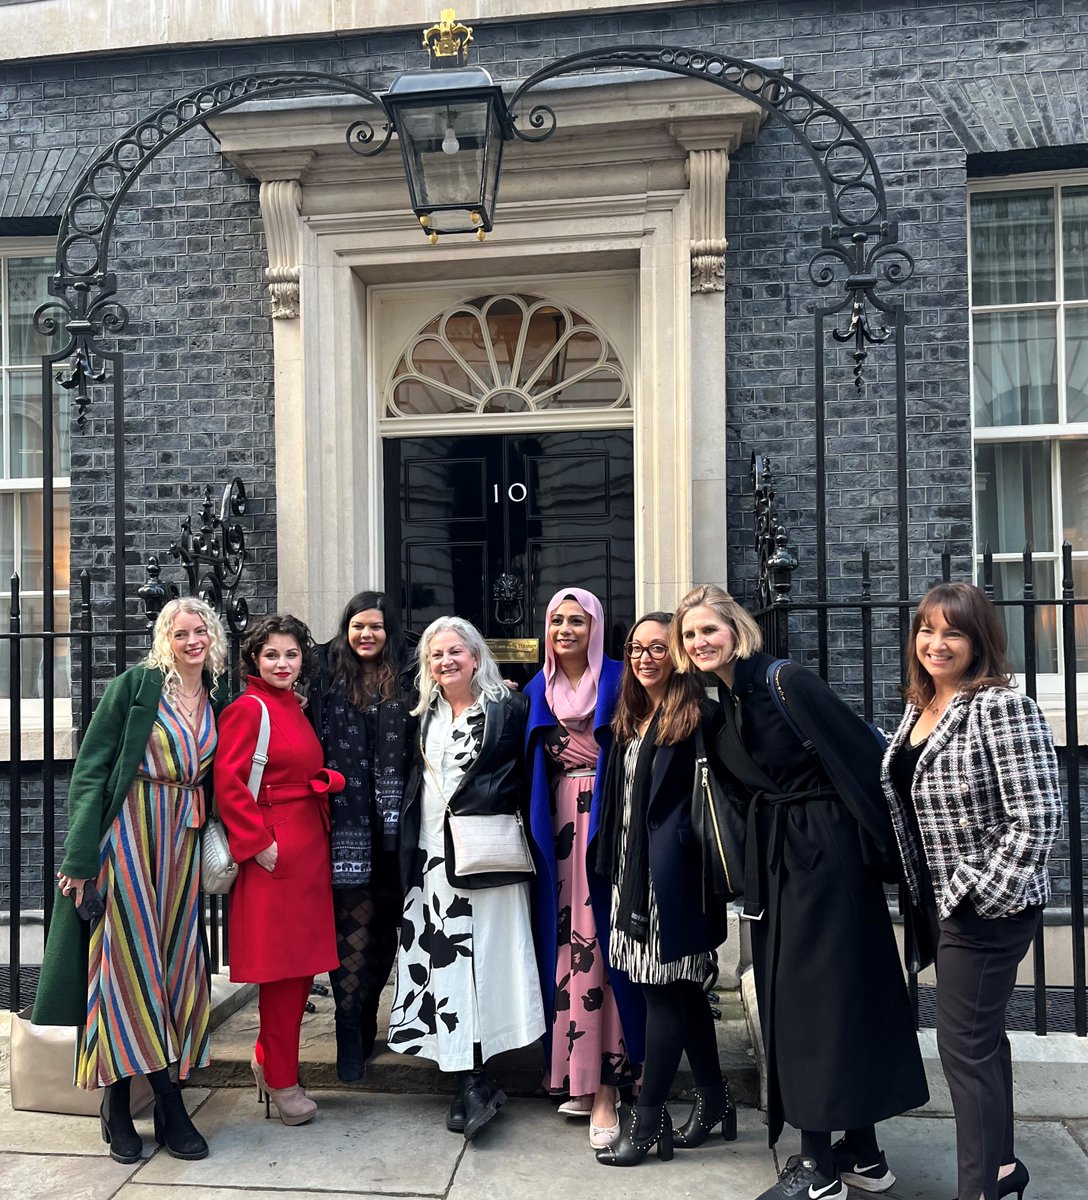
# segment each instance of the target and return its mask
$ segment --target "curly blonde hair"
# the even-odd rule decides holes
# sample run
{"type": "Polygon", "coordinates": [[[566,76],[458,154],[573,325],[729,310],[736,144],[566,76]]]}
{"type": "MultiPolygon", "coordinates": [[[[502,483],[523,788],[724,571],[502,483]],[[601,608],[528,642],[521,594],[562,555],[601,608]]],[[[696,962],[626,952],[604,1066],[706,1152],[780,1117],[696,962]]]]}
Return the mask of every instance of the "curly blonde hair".
{"type": "Polygon", "coordinates": [[[151,649],[143,664],[148,668],[161,670],[163,677],[163,690],[172,698],[176,696],[181,681],[173,650],[174,623],[178,615],[182,613],[198,616],[203,620],[210,637],[210,644],[204,671],[210,678],[212,696],[216,692],[219,678],[223,675],[227,657],[227,639],[218,615],[205,601],[195,597],[182,597],[170,601],[163,607],[154,625],[151,649]]]}

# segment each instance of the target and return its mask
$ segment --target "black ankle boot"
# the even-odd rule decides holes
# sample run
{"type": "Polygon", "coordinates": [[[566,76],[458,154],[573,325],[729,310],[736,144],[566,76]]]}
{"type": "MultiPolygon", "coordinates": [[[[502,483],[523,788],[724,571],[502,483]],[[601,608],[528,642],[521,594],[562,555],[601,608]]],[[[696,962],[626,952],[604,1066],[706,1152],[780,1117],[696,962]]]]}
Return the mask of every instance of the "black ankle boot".
{"type": "Polygon", "coordinates": [[[654,1107],[636,1106],[626,1109],[621,1120],[621,1133],[619,1139],[610,1147],[596,1151],[597,1162],[606,1165],[626,1167],[640,1164],[656,1144],[659,1160],[668,1161],[673,1158],[673,1134],[670,1117],[665,1104],[654,1107]]]}
{"type": "Polygon", "coordinates": [[[506,1099],[505,1093],[487,1077],[482,1068],[473,1071],[465,1080],[463,1095],[464,1099],[465,1121],[463,1132],[466,1141],[471,1141],[482,1128],[493,1119],[506,1099]]]}
{"type": "Polygon", "coordinates": [[[362,1033],[359,1020],[342,1017],[338,1012],[335,1018],[336,1060],[336,1068],[339,1081],[346,1083],[355,1083],[363,1081],[366,1071],[366,1060],[363,1052],[362,1033]]]}
{"type": "Polygon", "coordinates": [[[737,1114],[730,1095],[727,1080],[719,1085],[694,1089],[696,1098],[691,1114],[685,1124],[674,1131],[673,1143],[676,1148],[692,1148],[702,1145],[707,1139],[713,1127],[721,1122],[721,1135],[724,1141],[735,1141],[737,1136],[737,1114]]]}
{"type": "Polygon", "coordinates": [[[149,1074],[154,1094],[154,1132],[156,1143],[164,1147],[171,1156],[186,1160],[198,1160],[207,1157],[209,1152],[207,1143],[194,1126],[186,1110],[180,1089],[170,1078],[166,1069],[149,1074]]]}
{"type": "Polygon", "coordinates": [[[131,1078],[125,1078],[104,1089],[101,1108],[101,1129],[103,1140],[109,1147],[110,1158],[122,1164],[136,1163],[141,1155],[143,1146],[142,1141],[133,1124],[130,1105],[131,1078]]]}
{"type": "Polygon", "coordinates": [[[449,1131],[464,1134],[466,1122],[465,1088],[472,1075],[466,1073],[458,1077],[447,1115],[446,1126],[449,1131]]]}

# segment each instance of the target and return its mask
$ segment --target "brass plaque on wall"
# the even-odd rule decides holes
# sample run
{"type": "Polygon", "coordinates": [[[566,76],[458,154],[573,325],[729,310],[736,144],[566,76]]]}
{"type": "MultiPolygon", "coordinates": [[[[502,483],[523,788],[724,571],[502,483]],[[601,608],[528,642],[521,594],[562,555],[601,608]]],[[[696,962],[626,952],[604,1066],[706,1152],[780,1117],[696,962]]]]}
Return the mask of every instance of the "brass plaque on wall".
{"type": "Polygon", "coordinates": [[[539,660],[539,639],[533,638],[487,638],[486,642],[496,661],[502,663],[536,664],[539,660]]]}

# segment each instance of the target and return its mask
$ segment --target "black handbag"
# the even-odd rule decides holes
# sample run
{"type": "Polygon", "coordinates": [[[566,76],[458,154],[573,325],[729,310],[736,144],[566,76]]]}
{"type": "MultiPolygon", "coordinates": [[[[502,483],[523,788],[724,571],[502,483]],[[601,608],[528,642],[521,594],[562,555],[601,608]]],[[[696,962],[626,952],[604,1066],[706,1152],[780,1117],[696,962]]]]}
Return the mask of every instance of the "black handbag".
{"type": "Polygon", "coordinates": [[[746,804],[728,781],[721,778],[710,768],[703,730],[700,724],[695,731],[696,755],[691,814],[692,825],[700,844],[703,864],[702,885],[704,911],[727,904],[743,895],[744,886],[747,819],[746,804]]]}

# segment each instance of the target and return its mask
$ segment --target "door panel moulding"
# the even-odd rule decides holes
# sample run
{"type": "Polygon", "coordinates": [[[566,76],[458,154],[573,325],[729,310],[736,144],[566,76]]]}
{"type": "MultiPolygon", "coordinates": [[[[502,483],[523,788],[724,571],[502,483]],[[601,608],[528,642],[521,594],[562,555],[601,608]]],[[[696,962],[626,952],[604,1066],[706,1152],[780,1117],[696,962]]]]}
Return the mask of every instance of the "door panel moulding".
{"type": "MultiPolygon", "coordinates": [[[[632,372],[636,505],[635,529],[637,606],[670,608],[695,579],[725,581],[724,211],[729,154],[756,137],[765,114],[755,105],[700,80],[648,78],[558,87],[546,97],[560,121],[560,132],[543,146],[508,143],[495,230],[484,244],[450,237],[429,246],[411,216],[399,157],[363,161],[344,144],[344,130],[365,109],[325,100],[254,103],[208,120],[224,154],[251,179],[298,181],[298,318],[281,302],[273,326],[297,325],[297,346],[277,332],[275,347],[279,511],[297,513],[279,532],[279,604],[309,619],[319,637],[329,635],[344,600],[360,587],[381,584],[383,572],[381,428],[368,349],[370,290],[377,286],[495,281],[531,292],[533,276],[623,270],[636,273],[636,360],[632,372]]],[[[291,240],[280,227],[270,282],[294,281],[294,264],[283,259],[291,240]]],[[[619,411],[586,417],[584,428],[622,427],[632,416],[619,411]]],[[[578,428],[581,420],[550,413],[531,418],[537,428],[578,428]]],[[[477,428],[522,431],[532,423],[518,413],[477,428]]],[[[412,433],[450,432],[452,427],[430,418],[413,418],[412,433]]],[[[281,227],[297,196],[292,189],[274,214],[281,227]]]]}

